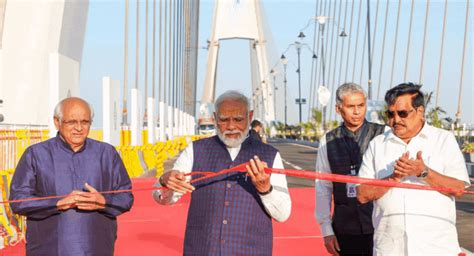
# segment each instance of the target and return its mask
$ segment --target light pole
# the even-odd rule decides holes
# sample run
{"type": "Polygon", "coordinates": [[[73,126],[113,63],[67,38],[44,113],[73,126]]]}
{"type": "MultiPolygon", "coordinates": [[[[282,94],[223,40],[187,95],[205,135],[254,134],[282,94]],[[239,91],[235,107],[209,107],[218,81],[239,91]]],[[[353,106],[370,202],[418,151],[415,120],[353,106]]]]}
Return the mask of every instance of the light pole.
{"type": "MultiPolygon", "coordinates": [[[[324,45],[324,31],[326,22],[328,18],[329,17],[323,16],[319,16],[315,18],[320,25],[321,41],[321,57],[322,77],[322,87],[325,87],[325,64],[324,45]]],[[[322,122],[323,132],[327,131],[326,130],[326,105],[323,105],[322,112],[322,122]]]]}
{"type": "Polygon", "coordinates": [[[276,115],[276,90],[278,90],[278,87],[276,85],[276,79],[277,71],[276,71],[273,69],[271,69],[270,74],[272,75],[273,81],[273,97],[274,115],[274,119],[277,120],[276,115]]]}
{"type": "Polygon", "coordinates": [[[298,66],[297,70],[298,76],[298,87],[299,95],[298,99],[299,109],[299,122],[301,125],[302,121],[302,106],[301,89],[301,71],[300,58],[302,43],[299,41],[302,41],[305,37],[304,33],[302,32],[300,32],[298,36],[298,38],[301,40],[295,42],[295,46],[297,51],[298,61],[298,66]]]}
{"type": "Polygon", "coordinates": [[[284,105],[284,116],[285,130],[287,126],[287,69],[288,59],[282,54],[280,59],[284,67],[284,105]]]}

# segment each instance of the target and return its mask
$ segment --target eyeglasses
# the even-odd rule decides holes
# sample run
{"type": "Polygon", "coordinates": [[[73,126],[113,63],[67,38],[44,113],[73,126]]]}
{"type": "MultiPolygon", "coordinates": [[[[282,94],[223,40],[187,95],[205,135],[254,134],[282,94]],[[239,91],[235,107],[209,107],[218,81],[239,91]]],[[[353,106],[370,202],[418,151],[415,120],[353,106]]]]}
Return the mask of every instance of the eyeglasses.
{"type": "Polygon", "coordinates": [[[415,110],[416,109],[413,109],[409,110],[391,111],[387,110],[386,113],[387,117],[390,118],[390,119],[395,117],[395,113],[396,114],[401,118],[407,118],[409,114],[415,110]]]}
{"type": "Polygon", "coordinates": [[[66,125],[70,127],[74,127],[78,125],[82,126],[83,127],[87,127],[91,125],[92,121],[90,120],[66,120],[62,120],[61,122],[66,125]]]}

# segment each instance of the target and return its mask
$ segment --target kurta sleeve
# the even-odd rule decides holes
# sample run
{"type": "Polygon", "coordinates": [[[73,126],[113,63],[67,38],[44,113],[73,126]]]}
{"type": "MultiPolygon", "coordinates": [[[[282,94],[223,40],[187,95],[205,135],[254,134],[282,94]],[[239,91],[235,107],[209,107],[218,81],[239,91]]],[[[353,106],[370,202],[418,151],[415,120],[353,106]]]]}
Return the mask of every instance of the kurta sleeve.
{"type": "MultiPolygon", "coordinates": [[[[268,214],[274,219],[279,222],[283,222],[287,220],[291,213],[291,198],[288,190],[286,176],[282,174],[272,174],[270,178],[270,182],[273,187],[273,190],[269,194],[260,196],[261,200],[268,214]]],[[[275,156],[273,164],[273,168],[278,169],[284,169],[284,167],[280,153],[278,152],[275,156]]]]}
{"type": "MultiPolygon", "coordinates": [[[[177,170],[186,174],[192,171],[194,156],[193,149],[193,145],[191,142],[184,150],[180,155],[173,166],[172,170],[177,170]]],[[[170,205],[175,203],[184,195],[181,193],[172,191],[172,190],[167,189],[165,190],[154,190],[152,193],[154,200],[160,204],[165,205],[170,205]]],[[[154,186],[157,187],[162,187],[158,179],[154,186]]],[[[191,176],[186,176],[187,181],[191,181],[191,176]]]]}
{"type": "MultiPolygon", "coordinates": [[[[30,147],[24,153],[17,166],[11,182],[9,200],[15,200],[48,196],[54,196],[53,192],[43,191],[39,186],[37,187],[36,163],[35,159],[34,152],[30,147]]],[[[52,199],[11,203],[10,206],[14,213],[26,216],[33,219],[43,219],[55,214],[59,214],[59,211],[56,205],[60,198],[52,199]]]]}
{"type": "MultiPolygon", "coordinates": [[[[134,198],[131,192],[124,192],[120,193],[106,194],[104,196],[106,200],[106,208],[99,211],[105,214],[112,217],[115,217],[130,210],[133,204],[134,198]]],[[[113,178],[112,180],[113,184],[111,186],[113,190],[128,190],[132,188],[131,181],[126,170],[122,160],[117,152],[114,149],[112,160],[112,174],[113,178]]]]}

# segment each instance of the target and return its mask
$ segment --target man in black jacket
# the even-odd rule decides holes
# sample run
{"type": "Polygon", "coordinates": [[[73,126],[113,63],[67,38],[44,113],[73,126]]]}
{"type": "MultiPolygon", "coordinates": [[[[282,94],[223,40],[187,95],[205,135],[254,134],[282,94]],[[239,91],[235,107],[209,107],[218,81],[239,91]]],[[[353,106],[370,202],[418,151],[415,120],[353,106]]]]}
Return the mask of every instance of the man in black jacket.
{"type": "MultiPolygon", "coordinates": [[[[316,206],[315,217],[320,225],[326,249],[330,253],[334,255],[372,255],[373,239],[373,228],[371,217],[373,207],[371,203],[361,204],[357,201],[357,197],[355,184],[335,183],[320,180],[316,180],[316,206]],[[332,197],[334,200],[334,213],[331,218],[332,197]]],[[[336,111],[341,115],[343,122],[339,127],[326,133],[321,139],[316,164],[316,171],[323,173],[330,173],[357,176],[362,161],[362,157],[370,141],[376,136],[384,132],[385,126],[369,122],[365,119],[366,109],[366,93],[359,85],[352,83],[345,83],[338,88],[336,94],[336,111]]]]}

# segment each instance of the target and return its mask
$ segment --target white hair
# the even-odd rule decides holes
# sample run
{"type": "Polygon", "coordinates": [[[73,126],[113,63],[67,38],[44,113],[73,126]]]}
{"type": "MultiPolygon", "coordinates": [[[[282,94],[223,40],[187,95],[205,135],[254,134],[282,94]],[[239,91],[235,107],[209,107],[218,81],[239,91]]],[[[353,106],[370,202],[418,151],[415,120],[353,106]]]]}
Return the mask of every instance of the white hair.
{"type": "Polygon", "coordinates": [[[247,113],[249,113],[249,108],[250,108],[248,99],[245,95],[238,91],[233,90],[229,90],[220,95],[216,100],[214,106],[215,104],[215,111],[217,115],[219,113],[221,104],[225,101],[230,100],[237,101],[241,102],[245,104],[247,113]]]}
{"type": "Polygon", "coordinates": [[[74,97],[69,97],[62,100],[55,106],[54,111],[54,117],[60,119],[58,120],[62,120],[63,114],[63,106],[64,102],[73,98],[82,101],[88,107],[90,112],[90,116],[91,120],[93,119],[94,115],[94,111],[92,107],[88,102],[83,99],[74,97]]]}
{"type": "Polygon", "coordinates": [[[361,93],[363,94],[365,99],[367,98],[366,92],[364,90],[361,86],[355,83],[345,83],[343,84],[337,88],[336,95],[336,103],[337,105],[341,105],[343,103],[343,99],[345,96],[357,93],[361,93]]]}

